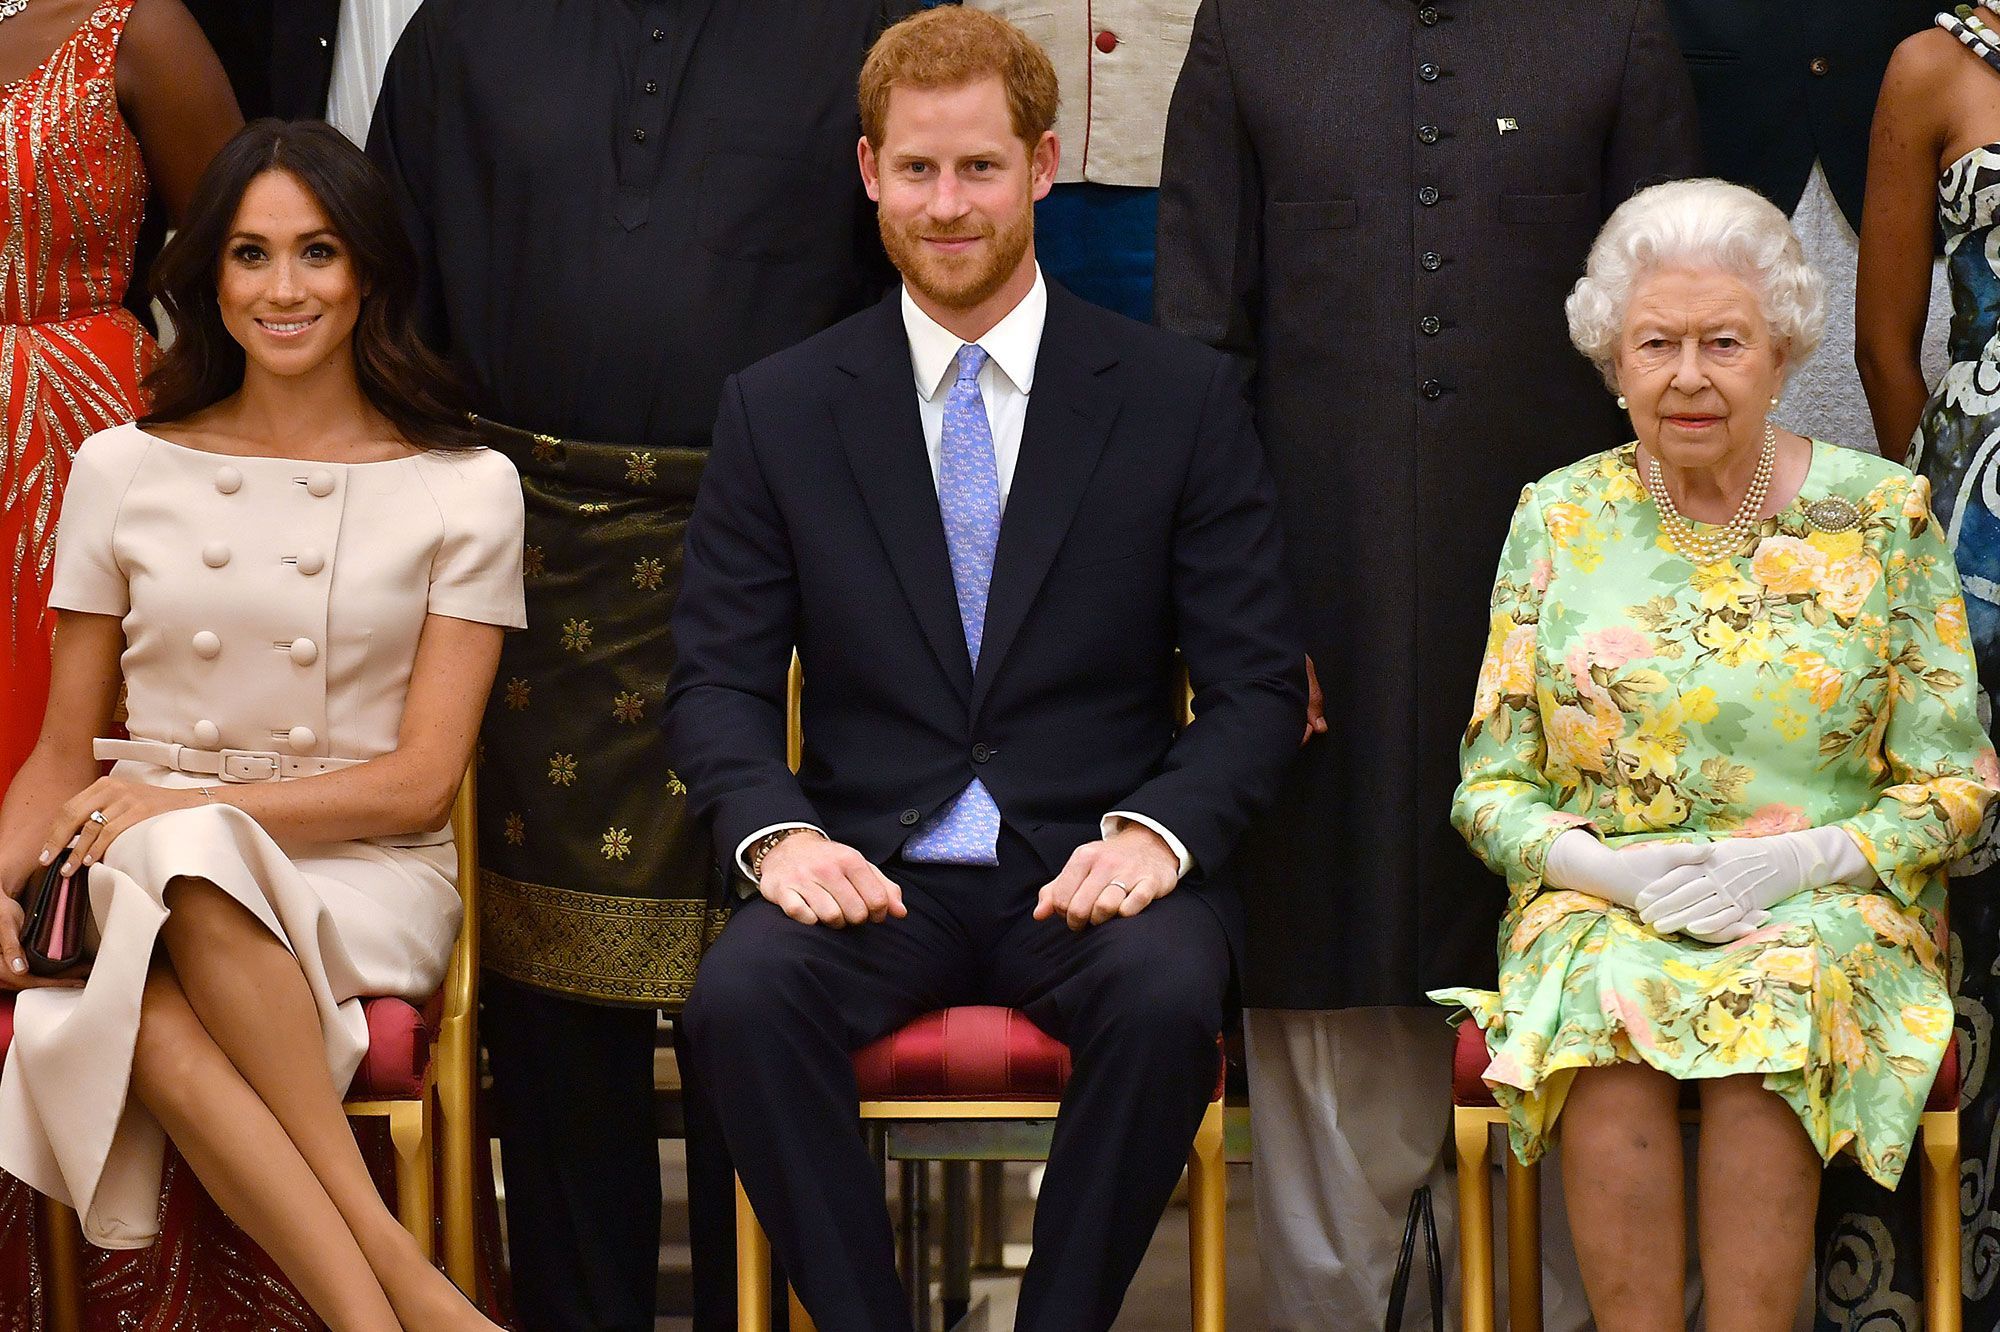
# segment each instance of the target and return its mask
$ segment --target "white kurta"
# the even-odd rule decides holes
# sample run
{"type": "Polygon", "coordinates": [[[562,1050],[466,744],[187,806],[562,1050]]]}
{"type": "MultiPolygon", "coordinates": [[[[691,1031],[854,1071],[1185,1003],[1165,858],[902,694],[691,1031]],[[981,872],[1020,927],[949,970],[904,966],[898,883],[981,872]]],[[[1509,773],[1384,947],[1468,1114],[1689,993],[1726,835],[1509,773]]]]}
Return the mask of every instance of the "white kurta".
{"type": "MultiPolygon", "coordinates": [[[[130,735],[194,748],[367,760],[393,750],[422,625],[428,613],[510,627],[523,626],[521,490],[511,462],[485,449],[348,465],[213,455],[122,426],[86,440],[75,462],[58,538],[52,607],[122,617],[130,735]]],[[[128,1091],[142,992],[174,877],[207,878],[247,906],[296,955],[318,1008],[334,1085],[346,1088],[368,1045],[360,996],[395,995],[421,1003],[440,985],[461,918],[450,829],[336,844],[280,843],[235,807],[208,805],[166,813],[125,831],[89,872],[95,963],[83,989],[26,991],[17,999],[15,1036],[0,1083],[0,1168],[78,1210],[91,1243],[109,1248],[145,1246],[157,1236],[162,1130],[128,1091]]],[[[215,780],[127,759],[113,770],[119,778],[187,788],[215,780]]]]}

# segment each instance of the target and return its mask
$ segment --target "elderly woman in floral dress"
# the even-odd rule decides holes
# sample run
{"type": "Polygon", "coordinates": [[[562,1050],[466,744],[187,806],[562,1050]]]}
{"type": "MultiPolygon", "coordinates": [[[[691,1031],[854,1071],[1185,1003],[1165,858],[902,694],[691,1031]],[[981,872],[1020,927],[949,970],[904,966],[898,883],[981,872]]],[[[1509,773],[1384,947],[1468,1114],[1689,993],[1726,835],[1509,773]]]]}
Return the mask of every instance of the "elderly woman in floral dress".
{"type": "Polygon", "coordinates": [[[1875,457],[1793,435],[1768,420],[1788,372],[1812,354],[1823,324],[1822,290],[1780,211],[1752,192],[1716,181],[1683,181],[1640,192],[1608,220],[1567,307],[1573,341],[1598,364],[1630,415],[1636,442],[1562,468],[1525,489],[1497,572],[1488,652],[1464,747],[1453,821],[1484,861],[1508,880],[1513,904],[1502,929],[1500,992],[1442,991],[1481,1022],[1493,1060],[1484,1076],[1509,1114],[1514,1151],[1533,1161],[1562,1116],[1564,1188],[1586,1289],[1599,1324],[1622,1329],[1681,1327],[1685,1185],[1676,1113],[1682,1080],[1699,1080],[1703,1110],[1695,1200],[1711,1328],[1787,1328],[1811,1253],[1820,1163],[1845,1150],[1884,1185],[1898,1180],[1951,1029],[1952,1008],[1934,939],[1946,892],[1942,867],[1960,853],[2000,782],[2000,767],[1976,716],[1964,603],[1924,482],[1875,457]]]}

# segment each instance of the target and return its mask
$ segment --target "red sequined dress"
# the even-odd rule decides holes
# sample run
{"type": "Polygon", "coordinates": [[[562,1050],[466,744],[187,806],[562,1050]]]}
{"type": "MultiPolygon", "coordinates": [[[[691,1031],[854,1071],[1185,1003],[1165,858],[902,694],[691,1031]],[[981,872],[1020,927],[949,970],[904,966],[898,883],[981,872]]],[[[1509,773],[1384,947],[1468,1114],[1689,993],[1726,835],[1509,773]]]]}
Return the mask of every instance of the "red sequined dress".
{"type": "Polygon", "coordinates": [[[0,795],[32,746],[45,708],[53,617],[46,607],[60,501],[72,457],[86,436],[137,416],[141,379],[158,350],[137,320],[122,307],[148,187],[140,147],[119,111],[114,66],[118,42],[134,0],[104,0],[32,73],[0,87],[0,133],[4,134],[5,191],[0,200],[0,478],[0,756],[0,795]]]}

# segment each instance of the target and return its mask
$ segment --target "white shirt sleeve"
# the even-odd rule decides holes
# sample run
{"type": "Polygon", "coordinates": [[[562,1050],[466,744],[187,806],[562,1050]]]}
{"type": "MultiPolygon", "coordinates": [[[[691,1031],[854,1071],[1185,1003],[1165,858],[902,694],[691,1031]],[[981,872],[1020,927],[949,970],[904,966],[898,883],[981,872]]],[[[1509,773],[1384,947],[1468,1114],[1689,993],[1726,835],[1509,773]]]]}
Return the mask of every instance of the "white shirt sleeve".
{"type": "Polygon", "coordinates": [[[1100,823],[1100,835],[1107,839],[1118,831],[1121,823],[1128,820],[1149,829],[1163,839],[1177,858],[1179,865],[1179,876],[1184,878],[1194,867],[1194,862],[1187,848],[1167,827],[1144,815],[1128,811],[1114,811],[1103,816],[1100,823]]]}
{"type": "Polygon", "coordinates": [[[747,859],[747,852],[758,840],[774,832],[794,828],[807,829],[826,837],[825,831],[815,825],[801,822],[784,822],[757,829],[742,840],[736,849],[734,860],[743,875],[755,883],[755,878],[747,859]]]}

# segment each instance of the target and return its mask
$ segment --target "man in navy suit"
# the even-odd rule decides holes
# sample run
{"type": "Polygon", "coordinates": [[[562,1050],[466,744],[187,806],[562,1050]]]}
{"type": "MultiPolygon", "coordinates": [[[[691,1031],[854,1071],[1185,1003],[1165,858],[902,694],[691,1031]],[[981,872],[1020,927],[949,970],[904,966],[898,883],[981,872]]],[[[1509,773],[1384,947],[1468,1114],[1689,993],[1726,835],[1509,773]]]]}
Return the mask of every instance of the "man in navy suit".
{"type": "Polygon", "coordinates": [[[902,292],[728,381],[689,534],[666,722],[672,752],[722,856],[755,887],[703,962],[685,1017],[693,1059],[712,1096],[744,1185],[807,1309],[825,1332],[909,1328],[879,1176],[857,1131],[851,1051],[933,1009],[978,1001],[1016,1007],[1073,1050],[1074,1070],[1054,1138],[1017,1327],[1108,1329],[1165,1205],[1212,1090],[1241,907],[1222,873],[1245,823],[1270,801],[1304,727],[1303,651],[1289,620],[1272,486],[1226,357],[1097,308],[1044,281],[1033,255],[1033,207],[1056,175],[1055,76],[1039,47],[989,13],[945,6],[885,32],[863,68],[861,167],[902,292]],[[796,777],[785,763],[785,675],[795,645],[804,666],[804,760],[796,777]],[[1193,687],[1195,721],[1177,734],[1176,647],[1193,687]]]}

